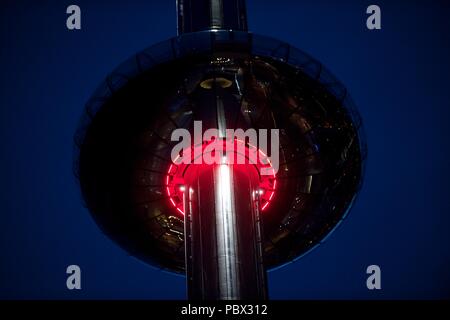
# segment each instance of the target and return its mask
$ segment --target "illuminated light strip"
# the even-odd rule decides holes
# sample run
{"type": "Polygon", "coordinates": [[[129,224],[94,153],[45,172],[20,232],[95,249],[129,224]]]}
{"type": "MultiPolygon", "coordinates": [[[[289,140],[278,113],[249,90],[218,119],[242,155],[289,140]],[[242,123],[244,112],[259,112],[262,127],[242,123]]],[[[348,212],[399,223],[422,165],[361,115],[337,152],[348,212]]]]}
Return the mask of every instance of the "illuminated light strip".
{"type": "Polygon", "coordinates": [[[223,157],[220,165],[214,168],[215,181],[214,194],[216,202],[215,210],[216,216],[215,218],[217,234],[217,255],[221,262],[218,268],[219,276],[227,281],[228,285],[224,288],[227,296],[233,296],[233,289],[238,282],[237,278],[233,277],[236,271],[236,257],[232,254],[237,245],[236,233],[234,229],[235,221],[234,191],[231,171],[230,167],[227,163],[227,158],[223,157]]]}
{"type": "MultiPolygon", "coordinates": [[[[169,167],[167,176],[166,177],[166,190],[171,202],[172,203],[174,207],[178,209],[173,199],[172,198],[169,186],[170,173],[173,167],[173,165],[172,163],[169,167]]],[[[175,160],[174,162],[176,162],[180,156],[178,155],[175,160]]],[[[181,211],[183,214],[183,215],[185,214],[181,211]]]]}
{"type": "Polygon", "coordinates": [[[223,214],[228,215],[232,211],[231,188],[230,168],[225,164],[221,164],[219,168],[218,183],[218,195],[220,199],[220,209],[223,214]]]}
{"type": "Polygon", "coordinates": [[[262,207],[261,211],[262,211],[268,206],[269,202],[266,202],[264,206],[262,207]]]}

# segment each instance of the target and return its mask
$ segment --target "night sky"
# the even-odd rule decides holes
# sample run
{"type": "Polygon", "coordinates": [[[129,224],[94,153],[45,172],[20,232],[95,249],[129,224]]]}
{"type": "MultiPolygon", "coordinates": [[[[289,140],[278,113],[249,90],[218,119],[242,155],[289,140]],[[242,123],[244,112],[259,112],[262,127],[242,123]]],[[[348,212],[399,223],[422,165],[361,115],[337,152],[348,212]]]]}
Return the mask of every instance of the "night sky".
{"type": "MultiPolygon", "coordinates": [[[[269,274],[270,298],[275,299],[421,299],[450,297],[450,208],[449,181],[450,49],[450,5],[448,1],[403,1],[247,0],[249,27],[254,33],[275,37],[307,52],[320,61],[346,85],[363,117],[369,152],[363,188],[349,216],[324,244],[296,262],[269,274]],[[382,9],[382,30],[370,31],[366,28],[366,7],[375,3],[382,9]],[[382,274],[382,290],[367,290],[365,268],[372,264],[380,265],[382,274]]],[[[176,34],[175,0],[83,1],[7,1],[0,3],[0,204],[0,299],[185,299],[185,278],[159,271],[130,256],[102,234],[83,205],[77,183],[72,172],[73,152],[73,136],[86,101],[108,73],[134,53],[176,34]],[[82,30],[69,32],[66,27],[66,6],[78,4],[82,11],[82,30]],[[66,287],[66,266],[78,264],[82,271],[82,290],[69,291],[66,287]]]]}

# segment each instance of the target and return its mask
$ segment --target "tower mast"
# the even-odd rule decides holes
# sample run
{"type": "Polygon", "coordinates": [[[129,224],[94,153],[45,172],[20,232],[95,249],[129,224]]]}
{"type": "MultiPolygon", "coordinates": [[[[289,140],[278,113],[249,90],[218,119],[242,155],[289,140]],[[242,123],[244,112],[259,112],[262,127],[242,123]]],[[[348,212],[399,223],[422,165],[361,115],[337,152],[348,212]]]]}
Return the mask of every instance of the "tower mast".
{"type": "Polygon", "coordinates": [[[247,31],[247,18],[245,0],[177,0],[177,17],[178,21],[177,25],[178,31],[178,35],[185,33],[218,29],[240,31],[247,31]]]}
{"type": "MultiPolygon", "coordinates": [[[[227,155],[223,155],[223,161],[219,164],[197,173],[196,178],[183,188],[184,192],[186,272],[187,278],[188,298],[195,300],[228,300],[249,299],[254,300],[267,298],[266,277],[263,261],[262,238],[259,203],[259,193],[250,176],[234,169],[232,164],[227,163],[227,155]]],[[[219,29],[247,32],[247,20],[244,0],[178,0],[178,34],[219,29]]],[[[227,120],[236,108],[227,104],[231,93],[214,81],[213,90],[215,98],[204,105],[197,106],[201,109],[215,111],[215,124],[219,132],[219,139],[226,139],[227,120]]]]}

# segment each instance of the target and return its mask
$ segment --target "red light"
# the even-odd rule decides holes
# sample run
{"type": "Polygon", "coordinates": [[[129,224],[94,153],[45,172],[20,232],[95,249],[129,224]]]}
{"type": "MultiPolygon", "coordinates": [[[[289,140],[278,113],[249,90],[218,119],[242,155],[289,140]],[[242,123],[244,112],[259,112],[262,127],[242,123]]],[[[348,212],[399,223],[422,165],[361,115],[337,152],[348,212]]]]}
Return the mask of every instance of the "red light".
{"type": "MultiPolygon", "coordinates": [[[[166,191],[170,201],[174,208],[180,213],[184,215],[183,200],[183,195],[185,190],[182,186],[186,185],[185,176],[186,173],[191,166],[211,166],[206,164],[193,164],[193,158],[194,154],[203,154],[203,152],[207,146],[211,149],[211,144],[216,143],[223,145],[225,151],[227,151],[227,157],[231,157],[229,150],[225,150],[227,146],[223,140],[213,140],[207,143],[204,143],[188,150],[183,150],[183,157],[191,157],[191,164],[182,163],[180,155],[175,159],[174,163],[169,166],[166,177],[166,191]],[[199,153],[198,149],[194,150],[196,148],[200,148],[202,149],[199,153]]],[[[237,150],[243,150],[235,146],[239,145],[244,146],[246,160],[251,151],[259,155],[256,163],[249,163],[245,165],[251,166],[258,171],[259,180],[259,184],[256,190],[260,190],[260,202],[262,205],[261,211],[264,211],[268,207],[274,196],[276,187],[276,175],[270,160],[264,152],[251,145],[241,140],[236,139],[233,151],[233,157],[237,158],[237,150]],[[272,175],[261,175],[260,173],[263,168],[266,170],[272,170],[272,175]]]]}

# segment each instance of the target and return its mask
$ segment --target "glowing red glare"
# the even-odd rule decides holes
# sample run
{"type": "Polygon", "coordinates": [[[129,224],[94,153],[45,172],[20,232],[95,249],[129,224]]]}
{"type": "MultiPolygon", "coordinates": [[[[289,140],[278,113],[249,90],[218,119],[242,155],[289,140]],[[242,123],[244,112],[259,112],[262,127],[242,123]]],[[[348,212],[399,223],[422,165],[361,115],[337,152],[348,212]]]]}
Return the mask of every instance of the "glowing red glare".
{"type": "MultiPolygon", "coordinates": [[[[250,149],[252,149],[259,151],[260,156],[256,164],[250,164],[253,166],[260,172],[262,168],[267,167],[264,169],[269,170],[268,165],[272,171],[271,176],[259,175],[260,179],[260,184],[256,190],[260,190],[260,202],[265,204],[261,207],[261,211],[264,211],[272,200],[274,196],[276,187],[276,176],[275,171],[270,160],[264,152],[256,148],[256,147],[241,140],[236,139],[235,142],[244,145],[245,154],[250,154],[250,149]]],[[[170,166],[169,166],[166,177],[166,191],[171,203],[176,210],[184,216],[184,211],[182,199],[183,199],[182,193],[186,190],[182,187],[179,186],[184,184],[184,179],[182,175],[190,164],[184,164],[183,161],[177,163],[180,158],[179,154],[170,166]]],[[[213,140],[209,142],[196,147],[202,148],[202,152],[200,152],[203,156],[203,150],[212,143],[223,143],[223,141],[217,140],[213,140]]],[[[183,155],[191,156],[191,155],[196,153],[192,150],[183,150],[183,155]]],[[[236,147],[233,151],[236,156],[236,147]]],[[[190,194],[192,189],[190,187],[190,194]]]]}

